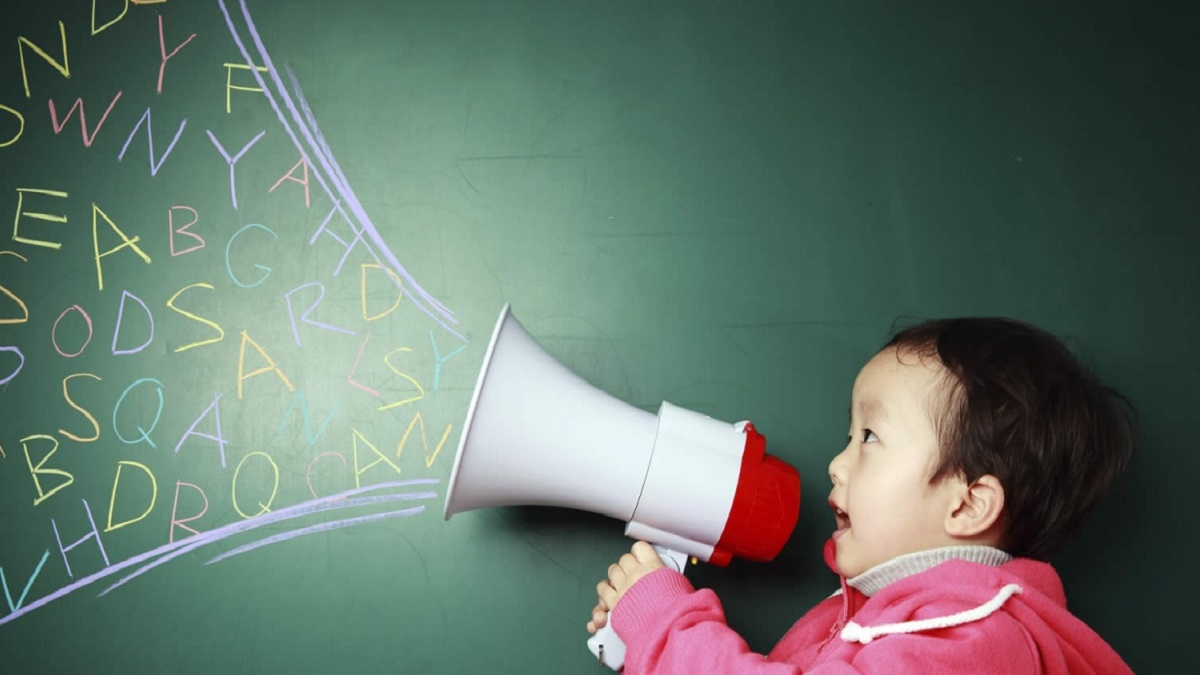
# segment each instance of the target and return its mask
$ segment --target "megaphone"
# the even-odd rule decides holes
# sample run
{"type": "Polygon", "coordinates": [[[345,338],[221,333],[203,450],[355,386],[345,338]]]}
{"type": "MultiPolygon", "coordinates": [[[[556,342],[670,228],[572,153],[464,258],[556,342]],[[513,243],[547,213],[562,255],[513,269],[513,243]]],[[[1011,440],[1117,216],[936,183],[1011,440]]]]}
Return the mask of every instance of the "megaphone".
{"type": "MultiPolygon", "coordinates": [[[[487,350],[463,428],[444,504],[445,519],[458,512],[487,507],[533,505],[572,508],[605,515],[626,522],[625,535],[655,544],[665,561],[681,570],[689,556],[723,567],[734,557],[768,562],[780,552],[797,522],[800,496],[799,474],[791,465],[765,453],[765,440],[748,421],[732,425],[663,401],[656,415],[626,403],[594,387],[550,356],[520,324],[507,304],[501,310],[487,350]]],[[[623,646],[612,632],[588,641],[593,653],[616,671],[623,660],[623,646]]]]}

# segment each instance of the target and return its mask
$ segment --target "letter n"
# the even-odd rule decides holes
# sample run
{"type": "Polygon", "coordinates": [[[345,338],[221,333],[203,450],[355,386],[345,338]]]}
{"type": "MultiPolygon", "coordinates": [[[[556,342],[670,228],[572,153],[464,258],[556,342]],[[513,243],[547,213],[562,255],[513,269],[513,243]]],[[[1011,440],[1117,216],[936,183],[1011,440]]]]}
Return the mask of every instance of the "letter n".
{"type": "Polygon", "coordinates": [[[421,414],[418,410],[413,417],[399,443],[396,455],[398,460],[401,457],[410,436],[414,428],[419,428],[420,432],[421,443],[425,454],[425,464],[426,468],[432,467],[443,447],[452,430],[452,425],[448,424],[445,430],[432,453],[430,454],[425,425],[421,414]]]}
{"type": "Polygon", "coordinates": [[[334,406],[318,430],[314,434],[307,401],[303,391],[296,392],[282,418],[275,434],[281,433],[285,425],[290,418],[293,410],[298,406],[300,410],[303,421],[306,439],[309,446],[313,446],[327,428],[338,407],[338,402],[335,401],[334,406]]]}
{"type": "Polygon", "coordinates": [[[70,79],[70,74],[67,41],[64,23],[60,20],[58,23],[60,31],[63,58],[61,64],[48,55],[45,51],[23,36],[18,36],[18,49],[25,94],[27,98],[31,97],[25,59],[25,49],[29,48],[59,72],[65,78],[70,79]]]}
{"type": "Polygon", "coordinates": [[[156,161],[154,153],[154,139],[152,129],[152,117],[149,107],[131,132],[118,155],[118,161],[122,161],[131,142],[144,122],[146,126],[149,150],[150,175],[154,177],[163,163],[172,151],[183,132],[186,125],[187,119],[183,119],[171,142],[160,158],[156,161]]]}

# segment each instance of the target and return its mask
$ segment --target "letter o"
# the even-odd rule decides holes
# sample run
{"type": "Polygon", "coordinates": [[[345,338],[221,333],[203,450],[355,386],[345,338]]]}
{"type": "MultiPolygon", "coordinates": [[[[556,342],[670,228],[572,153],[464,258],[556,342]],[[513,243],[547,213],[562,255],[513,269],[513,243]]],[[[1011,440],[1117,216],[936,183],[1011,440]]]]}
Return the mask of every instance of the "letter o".
{"type": "Polygon", "coordinates": [[[312,482],[312,471],[317,462],[323,458],[333,456],[341,460],[343,466],[347,466],[347,460],[341,453],[330,451],[318,455],[309,463],[306,473],[306,478],[310,492],[314,499],[319,499],[312,482]]]}
{"type": "Polygon", "coordinates": [[[94,334],[93,325],[92,321],[89,315],[80,305],[76,304],[68,308],[62,312],[53,324],[51,336],[53,346],[60,355],[70,359],[81,355],[88,345],[94,334]],[[77,352],[69,354],[63,351],[58,344],[56,334],[58,326],[61,320],[72,310],[76,310],[84,317],[88,331],[87,337],[77,352]]]}

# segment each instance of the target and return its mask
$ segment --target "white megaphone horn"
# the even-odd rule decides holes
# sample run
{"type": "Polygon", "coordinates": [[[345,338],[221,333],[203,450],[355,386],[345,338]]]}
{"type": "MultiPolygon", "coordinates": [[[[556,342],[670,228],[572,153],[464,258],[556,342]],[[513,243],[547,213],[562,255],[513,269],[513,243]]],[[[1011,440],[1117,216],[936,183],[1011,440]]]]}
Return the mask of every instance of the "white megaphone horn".
{"type": "MultiPolygon", "coordinates": [[[[775,558],[789,537],[798,519],[800,484],[796,469],[765,452],[765,441],[748,422],[730,424],[663,402],[657,415],[627,404],[590,385],[547,354],[504,305],[487,350],[461,436],[443,511],[446,519],[459,512],[485,507],[535,505],[573,508],[605,515],[626,522],[625,535],[655,544],[666,563],[681,571],[688,556],[723,566],[734,556],[763,562],[775,558]]],[[[610,624],[588,642],[594,654],[616,671],[623,664],[624,649],[610,624]]]]}

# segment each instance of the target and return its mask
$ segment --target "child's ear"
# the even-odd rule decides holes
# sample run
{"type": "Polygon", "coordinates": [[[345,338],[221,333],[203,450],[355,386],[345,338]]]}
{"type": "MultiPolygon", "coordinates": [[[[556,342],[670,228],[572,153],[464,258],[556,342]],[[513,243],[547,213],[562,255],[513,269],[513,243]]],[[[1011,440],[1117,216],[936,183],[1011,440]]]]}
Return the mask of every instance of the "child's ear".
{"type": "Polygon", "coordinates": [[[981,477],[970,484],[962,483],[956,499],[944,522],[946,533],[959,538],[973,538],[993,534],[998,528],[1004,505],[1004,489],[996,477],[989,474],[981,477]]]}

